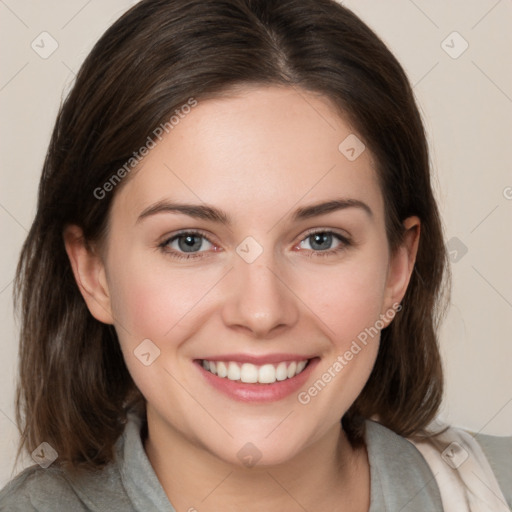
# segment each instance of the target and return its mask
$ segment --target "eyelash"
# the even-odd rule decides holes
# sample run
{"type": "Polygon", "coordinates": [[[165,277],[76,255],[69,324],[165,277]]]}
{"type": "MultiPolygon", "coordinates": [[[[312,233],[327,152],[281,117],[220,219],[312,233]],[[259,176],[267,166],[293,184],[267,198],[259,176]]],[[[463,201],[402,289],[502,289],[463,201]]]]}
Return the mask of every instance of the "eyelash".
{"type": "MultiPolygon", "coordinates": [[[[169,249],[168,245],[179,238],[192,235],[201,237],[205,239],[210,243],[214,245],[208,237],[203,232],[195,230],[183,231],[178,233],[167,239],[159,245],[159,248],[166,254],[175,259],[186,260],[205,257],[201,255],[204,251],[196,253],[189,253],[186,255],[173,249],[169,249]]],[[[352,243],[350,239],[340,234],[330,230],[324,229],[317,229],[306,234],[304,238],[300,240],[299,244],[316,234],[328,234],[332,235],[342,243],[337,248],[320,251],[309,250],[306,256],[310,258],[315,257],[327,257],[341,252],[351,245],[352,243]]]]}

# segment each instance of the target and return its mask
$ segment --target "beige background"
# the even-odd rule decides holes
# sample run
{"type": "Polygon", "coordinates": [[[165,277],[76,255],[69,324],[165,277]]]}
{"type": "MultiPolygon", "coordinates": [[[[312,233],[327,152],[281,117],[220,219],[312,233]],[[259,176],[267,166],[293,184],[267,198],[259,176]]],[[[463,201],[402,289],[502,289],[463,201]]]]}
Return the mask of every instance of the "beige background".
{"type": "MultiPolygon", "coordinates": [[[[452,266],[454,285],[451,310],[442,330],[441,341],[446,370],[447,389],[442,418],[475,431],[500,435],[512,435],[512,276],[511,263],[512,241],[512,175],[511,171],[512,121],[512,63],[510,59],[512,44],[512,3],[507,0],[428,0],[355,0],[343,2],[358,14],[382,37],[404,66],[414,87],[429,135],[438,197],[453,258],[452,266]]],[[[1,321],[0,396],[0,487],[11,477],[17,434],[14,423],[13,404],[17,349],[17,330],[12,311],[12,281],[18,254],[35,212],[37,186],[44,156],[59,104],[86,54],[105,29],[133,3],[126,0],[47,0],[43,2],[24,0],[0,0],[0,47],[3,55],[0,73],[1,144],[0,187],[0,317],[1,321]],[[45,49],[51,49],[49,36],[39,35],[47,31],[59,46],[46,60],[32,49],[31,44],[45,38],[45,49]]]]}

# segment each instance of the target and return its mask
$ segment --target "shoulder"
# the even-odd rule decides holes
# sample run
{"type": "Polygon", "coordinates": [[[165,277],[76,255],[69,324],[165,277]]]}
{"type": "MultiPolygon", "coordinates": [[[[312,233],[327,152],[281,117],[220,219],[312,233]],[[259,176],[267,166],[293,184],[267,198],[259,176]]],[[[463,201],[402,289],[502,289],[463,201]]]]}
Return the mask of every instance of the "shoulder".
{"type": "Polygon", "coordinates": [[[404,474],[412,478],[429,479],[432,477],[432,473],[420,453],[413,444],[406,439],[390,429],[375,421],[366,420],[366,437],[368,450],[372,452],[374,463],[386,462],[386,469],[396,467],[396,471],[392,474],[403,476],[404,474]],[[405,473],[403,470],[404,461],[407,461],[405,473]]]}
{"type": "Polygon", "coordinates": [[[512,505],[512,437],[499,437],[477,434],[463,428],[445,424],[436,419],[420,434],[409,440],[418,448],[433,471],[437,480],[443,497],[448,500],[456,495],[462,500],[472,499],[485,504],[489,510],[508,510],[512,505]]]}
{"type": "Polygon", "coordinates": [[[45,469],[38,465],[33,465],[20,473],[0,491],[0,512],[118,512],[133,512],[134,508],[151,510],[147,503],[152,505],[156,494],[164,504],[167,498],[145,456],[140,436],[141,419],[130,413],[124,432],[117,441],[114,460],[106,466],[92,471],[83,470],[72,472],[55,463],[45,469]],[[148,478],[151,484],[148,491],[148,478]]]}
{"type": "Polygon", "coordinates": [[[127,511],[131,510],[130,503],[124,491],[119,474],[114,466],[110,466],[100,471],[92,472],[83,472],[76,476],[57,466],[44,469],[37,464],[24,470],[6,485],[0,492],[0,512],[56,512],[60,511],[87,512],[106,510],[120,510],[127,511]]]}
{"type": "Polygon", "coordinates": [[[400,510],[404,512],[422,510],[422,512],[437,512],[442,510],[441,498],[436,481],[430,468],[416,447],[405,438],[379,423],[368,419],[365,426],[365,438],[370,465],[371,479],[371,512],[377,509],[373,508],[379,504],[378,510],[400,510]]]}
{"type": "Polygon", "coordinates": [[[512,509],[512,436],[503,437],[478,434],[474,437],[482,448],[493,471],[508,504],[512,509]]]}
{"type": "Polygon", "coordinates": [[[432,477],[432,473],[418,450],[405,438],[376,421],[370,420],[366,420],[366,436],[367,446],[371,460],[375,464],[385,463],[386,471],[392,470],[390,474],[397,477],[407,476],[411,478],[427,479],[428,480],[432,477]],[[407,462],[406,467],[404,467],[404,462],[407,462]]]}
{"type": "Polygon", "coordinates": [[[67,505],[67,510],[75,510],[79,511],[86,510],[85,508],[77,508],[77,503],[73,496],[73,492],[71,487],[65,478],[62,471],[58,468],[51,467],[44,469],[38,465],[34,465],[24,470],[6,485],[0,492],[0,511],[8,510],[13,512],[46,511],[55,510],[55,497],[59,496],[59,505],[63,511],[67,505]]]}

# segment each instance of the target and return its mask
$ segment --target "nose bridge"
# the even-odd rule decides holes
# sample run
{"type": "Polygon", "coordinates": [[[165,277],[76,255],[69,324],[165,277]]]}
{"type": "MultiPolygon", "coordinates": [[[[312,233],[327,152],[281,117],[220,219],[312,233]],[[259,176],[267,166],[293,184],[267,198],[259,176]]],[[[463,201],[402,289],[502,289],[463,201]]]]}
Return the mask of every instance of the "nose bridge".
{"type": "Polygon", "coordinates": [[[248,237],[237,247],[233,270],[230,274],[230,284],[231,292],[224,308],[224,321],[229,325],[243,326],[258,336],[265,336],[277,326],[291,326],[297,320],[297,306],[294,301],[293,297],[285,283],[286,279],[282,271],[282,262],[277,260],[275,253],[271,248],[265,248],[252,237],[248,237]]]}

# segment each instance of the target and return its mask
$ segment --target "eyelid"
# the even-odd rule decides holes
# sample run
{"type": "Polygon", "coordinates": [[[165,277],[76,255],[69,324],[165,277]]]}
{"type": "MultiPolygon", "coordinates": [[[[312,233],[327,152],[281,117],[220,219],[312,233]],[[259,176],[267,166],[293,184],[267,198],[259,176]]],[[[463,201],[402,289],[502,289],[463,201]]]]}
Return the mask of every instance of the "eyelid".
{"type": "Polygon", "coordinates": [[[342,230],[338,230],[334,228],[330,228],[324,227],[326,228],[312,228],[305,233],[305,234],[300,237],[299,243],[303,241],[310,236],[319,233],[331,233],[339,237],[343,241],[347,243],[352,243],[352,238],[346,231],[342,230]]]}
{"type": "Polygon", "coordinates": [[[165,235],[162,240],[158,245],[166,244],[180,236],[189,235],[189,234],[194,235],[198,235],[204,238],[213,245],[217,245],[212,239],[212,235],[200,229],[194,228],[189,229],[183,229],[173,233],[170,235],[165,235]]]}

